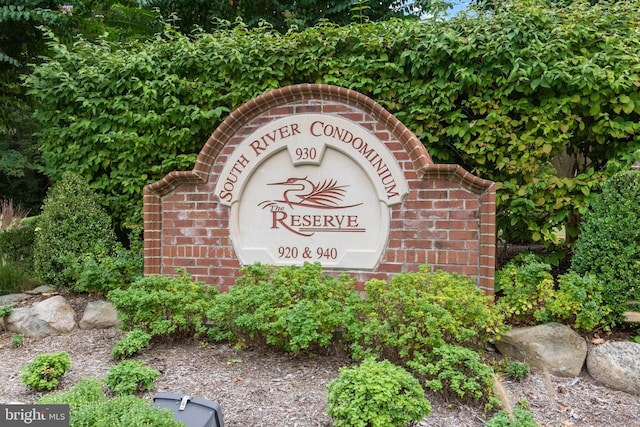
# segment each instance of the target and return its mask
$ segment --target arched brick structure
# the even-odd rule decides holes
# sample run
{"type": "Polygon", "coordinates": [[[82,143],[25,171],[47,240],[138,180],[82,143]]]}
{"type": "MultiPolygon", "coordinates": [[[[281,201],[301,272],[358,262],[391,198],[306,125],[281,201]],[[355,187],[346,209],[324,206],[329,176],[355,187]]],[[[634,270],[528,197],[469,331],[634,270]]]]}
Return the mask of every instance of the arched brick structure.
{"type": "Polygon", "coordinates": [[[270,91],[246,103],[231,113],[206,142],[192,171],[177,171],[144,188],[144,216],[145,274],[174,275],[176,268],[183,268],[196,279],[225,290],[234,283],[241,265],[236,254],[230,233],[230,209],[220,203],[214,190],[226,163],[240,143],[259,128],[275,120],[302,114],[320,114],[339,117],[357,123],[367,129],[385,144],[399,165],[408,185],[408,193],[400,203],[390,207],[390,230],[386,247],[375,269],[345,271],[356,278],[361,290],[365,281],[374,277],[388,280],[395,272],[416,271],[420,265],[427,264],[434,268],[464,274],[474,279],[480,288],[492,295],[495,263],[495,183],[473,176],[458,165],[435,165],[419,139],[389,112],[365,95],[345,88],[314,84],[301,84],[270,91]]]}

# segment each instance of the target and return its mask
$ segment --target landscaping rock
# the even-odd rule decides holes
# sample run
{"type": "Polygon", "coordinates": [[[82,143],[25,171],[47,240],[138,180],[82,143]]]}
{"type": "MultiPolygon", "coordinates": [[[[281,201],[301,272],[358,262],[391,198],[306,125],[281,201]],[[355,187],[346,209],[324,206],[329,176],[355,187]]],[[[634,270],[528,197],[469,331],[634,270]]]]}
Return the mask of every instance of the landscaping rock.
{"type": "Polygon", "coordinates": [[[102,329],[114,327],[118,325],[119,321],[117,317],[117,313],[111,302],[101,300],[99,301],[93,301],[88,303],[83,314],[83,316],[79,323],[79,327],[82,329],[102,329]]]}
{"type": "Polygon", "coordinates": [[[545,370],[554,375],[564,377],[575,377],[579,375],[587,355],[587,345],[585,340],[568,326],[557,323],[551,323],[532,327],[515,328],[503,335],[496,345],[501,354],[511,359],[526,362],[533,368],[545,370]]]}
{"type": "Polygon", "coordinates": [[[609,388],[635,394],[640,396],[640,344],[632,342],[619,341],[609,343],[594,347],[590,351],[587,360],[587,368],[590,375],[598,382],[609,388]]]}
{"type": "Polygon", "coordinates": [[[14,309],[12,314],[6,318],[6,324],[7,330],[23,334],[27,336],[40,338],[51,335],[70,332],[76,327],[75,317],[75,313],[72,308],[62,296],[54,296],[33,305],[31,308],[21,307],[14,309]]]}
{"type": "Polygon", "coordinates": [[[49,293],[55,293],[56,291],[55,289],[49,286],[45,285],[42,285],[28,291],[26,291],[27,294],[34,295],[49,293]]]}
{"type": "Polygon", "coordinates": [[[10,331],[23,334],[27,336],[39,338],[56,334],[56,331],[46,322],[34,316],[30,308],[26,307],[20,307],[13,310],[12,314],[5,319],[6,329],[10,331]]]}
{"type": "Polygon", "coordinates": [[[11,294],[0,296],[0,306],[2,306],[14,303],[25,299],[30,297],[25,293],[18,293],[16,294],[11,294]]]}

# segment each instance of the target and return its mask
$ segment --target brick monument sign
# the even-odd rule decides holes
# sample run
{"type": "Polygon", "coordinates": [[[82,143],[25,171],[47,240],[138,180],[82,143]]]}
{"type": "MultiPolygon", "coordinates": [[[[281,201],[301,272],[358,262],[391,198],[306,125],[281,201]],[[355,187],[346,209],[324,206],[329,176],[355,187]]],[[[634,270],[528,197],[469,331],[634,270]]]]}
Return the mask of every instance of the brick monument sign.
{"type": "Polygon", "coordinates": [[[389,279],[395,273],[418,270],[419,265],[427,264],[434,268],[469,275],[486,293],[493,293],[495,257],[495,183],[474,176],[457,165],[435,165],[419,139],[385,109],[363,94],[335,86],[304,84],[277,89],[256,98],[238,108],[219,126],[205,144],[192,171],[177,171],[144,188],[144,220],[145,274],[174,275],[176,268],[182,268],[196,279],[225,290],[235,282],[240,267],[257,262],[276,265],[301,265],[305,262],[320,262],[325,272],[345,272],[357,278],[359,290],[369,278],[389,279]]]}

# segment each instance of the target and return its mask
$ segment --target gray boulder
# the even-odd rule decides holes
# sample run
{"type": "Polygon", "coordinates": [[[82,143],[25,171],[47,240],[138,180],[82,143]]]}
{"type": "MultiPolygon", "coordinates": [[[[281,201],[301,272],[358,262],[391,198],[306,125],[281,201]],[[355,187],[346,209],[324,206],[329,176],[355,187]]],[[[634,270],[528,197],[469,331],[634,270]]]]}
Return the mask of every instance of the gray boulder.
{"type": "Polygon", "coordinates": [[[585,340],[568,326],[557,323],[551,323],[532,327],[515,328],[504,335],[495,343],[499,352],[508,358],[528,363],[532,368],[547,370],[550,374],[563,377],[575,377],[579,375],[587,355],[587,345],[585,340]]]}
{"type": "Polygon", "coordinates": [[[20,293],[16,294],[9,294],[0,296],[0,306],[3,306],[15,303],[16,302],[23,300],[30,297],[25,293],[20,293]]]}
{"type": "Polygon", "coordinates": [[[83,316],[79,323],[79,327],[82,329],[102,329],[114,327],[118,325],[119,321],[117,317],[117,313],[112,303],[107,301],[99,300],[101,301],[93,301],[88,303],[83,314],[83,316]]]}
{"type": "Polygon", "coordinates": [[[635,394],[640,396],[640,344],[624,341],[612,342],[594,347],[589,352],[587,360],[587,368],[589,373],[596,381],[609,388],[635,394]]]}
{"type": "Polygon", "coordinates": [[[55,296],[35,304],[30,308],[22,307],[14,309],[13,313],[5,320],[7,330],[38,338],[72,331],[76,327],[75,313],[63,296],[55,296]]]}
{"type": "MultiPolygon", "coordinates": [[[[9,294],[0,296],[0,307],[6,306],[8,305],[12,305],[16,302],[29,298],[28,294],[22,293],[16,294],[9,294]]],[[[0,318],[0,330],[6,330],[5,322],[5,318],[0,318]]]]}

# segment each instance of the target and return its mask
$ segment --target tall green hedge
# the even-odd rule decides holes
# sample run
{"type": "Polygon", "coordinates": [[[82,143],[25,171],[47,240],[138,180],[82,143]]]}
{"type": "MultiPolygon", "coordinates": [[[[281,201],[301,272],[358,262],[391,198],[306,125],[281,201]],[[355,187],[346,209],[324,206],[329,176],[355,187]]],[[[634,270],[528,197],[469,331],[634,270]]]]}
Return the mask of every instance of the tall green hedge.
{"type": "MultiPolygon", "coordinates": [[[[603,184],[602,193],[595,198],[585,218],[582,234],[576,243],[575,252],[571,262],[571,270],[579,274],[592,273],[604,286],[602,297],[604,304],[609,305],[618,316],[626,309],[620,304],[631,301],[640,301],[640,170],[630,170],[617,173],[603,184]]],[[[616,320],[620,321],[621,316],[616,320]]]]}
{"type": "Polygon", "coordinates": [[[540,0],[513,0],[490,14],[471,14],[448,20],[399,20],[339,27],[325,23],[304,31],[281,34],[270,30],[230,26],[214,33],[185,37],[170,27],[148,43],[120,45],[79,41],[70,49],[51,41],[54,54],[50,61],[35,68],[25,81],[37,105],[36,115],[45,127],[39,135],[45,173],[55,180],[66,170],[74,169],[90,180],[93,187],[105,196],[118,221],[127,224],[141,222],[142,187],[173,170],[190,170],[205,140],[230,111],[267,90],[302,82],[335,84],[363,92],[392,112],[421,139],[437,163],[458,163],[479,176],[498,182],[499,227],[506,237],[551,241],[556,238],[555,229],[584,210],[585,201],[606,177],[626,164],[640,144],[640,35],[638,16],[639,0],[628,0],[592,6],[581,0],[559,10],[540,0]],[[561,153],[579,160],[558,174],[549,161],[561,153]]]}

